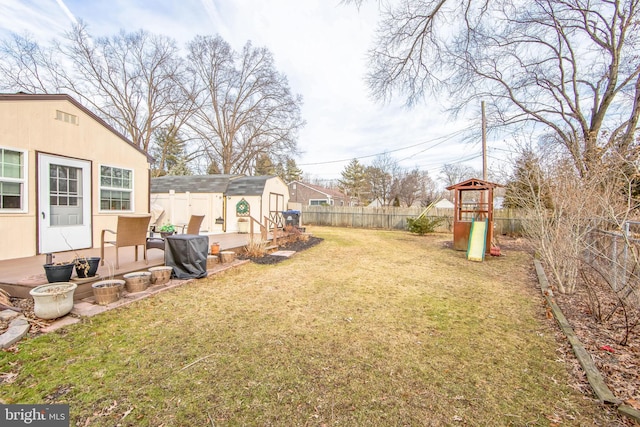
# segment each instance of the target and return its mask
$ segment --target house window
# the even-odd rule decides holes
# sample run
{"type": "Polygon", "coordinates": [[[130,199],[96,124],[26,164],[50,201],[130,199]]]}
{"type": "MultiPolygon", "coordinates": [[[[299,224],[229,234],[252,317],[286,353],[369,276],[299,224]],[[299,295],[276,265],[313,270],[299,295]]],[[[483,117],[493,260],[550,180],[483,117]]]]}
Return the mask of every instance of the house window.
{"type": "Polygon", "coordinates": [[[22,151],[0,148],[0,210],[7,211],[22,211],[26,210],[25,181],[25,163],[26,153],[22,151]]]}
{"type": "Polygon", "coordinates": [[[100,209],[112,211],[132,211],[133,184],[132,186],[133,171],[128,169],[119,168],[107,166],[101,166],[100,171],[100,209]]]}
{"type": "Polygon", "coordinates": [[[329,204],[326,199],[310,199],[309,201],[309,205],[312,206],[328,206],[329,204]]]}
{"type": "Polygon", "coordinates": [[[64,111],[56,110],[56,119],[64,122],[76,125],[78,125],[78,116],[63,112],[64,111]]]}

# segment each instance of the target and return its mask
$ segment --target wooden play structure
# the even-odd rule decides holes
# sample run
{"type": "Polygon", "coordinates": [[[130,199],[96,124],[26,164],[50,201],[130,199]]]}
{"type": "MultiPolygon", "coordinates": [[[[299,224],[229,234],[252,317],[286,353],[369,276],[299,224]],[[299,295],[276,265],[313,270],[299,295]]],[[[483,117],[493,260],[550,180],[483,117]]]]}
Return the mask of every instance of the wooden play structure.
{"type": "MultiPolygon", "coordinates": [[[[455,250],[461,250],[468,251],[470,247],[470,236],[472,228],[472,223],[481,221],[485,222],[485,226],[481,227],[484,240],[481,246],[475,241],[473,247],[481,247],[485,253],[489,253],[493,236],[493,205],[494,189],[502,185],[473,178],[448,187],[447,190],[454,190],[455,194],[454,203],[453,246],[455,250]]],[[[477,231],[480,227],[475,227],[477,231]]]]}

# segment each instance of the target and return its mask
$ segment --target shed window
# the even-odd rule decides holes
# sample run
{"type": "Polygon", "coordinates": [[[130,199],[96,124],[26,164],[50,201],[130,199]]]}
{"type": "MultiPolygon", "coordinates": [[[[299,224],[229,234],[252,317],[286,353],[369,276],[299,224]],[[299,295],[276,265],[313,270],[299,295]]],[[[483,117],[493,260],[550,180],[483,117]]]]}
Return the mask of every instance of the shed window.
{"type": "Polygon", "coordinates": [[[101,166],[100,183],[100,209],[111,211],[132,211],[133,185],[133,170],[107,166],[101,166]]]}
{"type": "Polygon", "coordinates": [[[5,211],[22,211],[26,209],[25,202],[26,202],[25,189],[25,163],[26,153],[22,151],[0,148],[0,210],[5,211]]]}

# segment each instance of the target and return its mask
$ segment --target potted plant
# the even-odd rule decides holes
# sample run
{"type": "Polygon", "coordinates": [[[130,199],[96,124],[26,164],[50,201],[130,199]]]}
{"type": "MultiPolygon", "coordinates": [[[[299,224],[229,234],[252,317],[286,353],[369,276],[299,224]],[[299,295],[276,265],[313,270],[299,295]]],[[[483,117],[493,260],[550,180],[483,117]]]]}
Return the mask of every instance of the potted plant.
{"type": "Polygon", "coordinates": [[[73,307],[73,296],[78,284],[66,282],[61,282],[57,283],[51,283],[44,285],[37,286],[29,292],[34,301],[34,314],[38,317],[44,319],[53,319],[64,316],[70,312],[73,307]]]}
{"type": "Polygon", "coordinates": [[[95,302],[100,305],[107,305],[116,301],[120,298],[122,290],[125,284],[125,281],[120,279],[107,279],[92,284],[92,286],[95,302]]]}
{"type": "Polygon", "coordinates": [[[249,222],[248,218],[242,217],[241,216],[238,220],[238,233],[248,233],[249,231],[249,222]]]}
{"type": "Polygon", "coordinates": [[[85,257],[77,256],[74,260],[75,269],[78,278],[82,278],[95,277],[99,264],[101,257],[85,257]]]}
{"type": "Polygon", "coordinates": [[[48,283],[69,282],[74,268],[74,262],[60,262],[56,263],[48,263],[43,265],[47,279],[48,283]]]}
{"type": "Polygon", "coordinates": [[[147,271],[139,271],[135,272],[129,273],[122,275],[125,281],[125,285],[127,292],[132,293],[141,292],[147,289],[150,283],[152,273],[147,271]]]}
{"type": "Polygon", "coordinates": [[[173,235],[175,232],[175,227],[173,224],[167,223],[160,227],[159,231],[162,237],[165,238],[168,236],[173,235]]]}

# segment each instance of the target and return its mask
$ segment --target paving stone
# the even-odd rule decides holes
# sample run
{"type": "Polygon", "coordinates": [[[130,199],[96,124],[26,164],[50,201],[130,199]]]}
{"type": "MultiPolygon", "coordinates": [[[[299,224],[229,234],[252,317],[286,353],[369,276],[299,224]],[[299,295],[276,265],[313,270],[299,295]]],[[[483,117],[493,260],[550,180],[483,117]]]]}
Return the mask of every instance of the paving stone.
{"type": "Polygon", "coordinates": [[[17,342],[25,336],[28,332],[30,328],[30,325],[26,318],[22,315],[12,320],[7,331],[4,334],[0,335],[0,348],[6,348],[12,345],[17,342]]]}
{"type": "Polygon", "coordinates": [[[47,326],[42,328],[41,331],[46,333],[51,332],[66,326],[80,322],[81,319],[70,316],[64,316],[47,326]]]}
{"type": "Polygon", "coordinates": [[[270,255],[274,256],[291,257],[294,253],[295,255],[295,251],[290,251],[280,250],[275,252],[274,252],[270,255]]]}
{"type": "Polygon", "coordinates": [[[20,313],[9,309],[4,309],[6,310],[0,311],[0,320],[8,321],[20,315],[20,313]]]}

